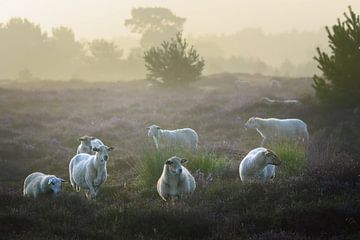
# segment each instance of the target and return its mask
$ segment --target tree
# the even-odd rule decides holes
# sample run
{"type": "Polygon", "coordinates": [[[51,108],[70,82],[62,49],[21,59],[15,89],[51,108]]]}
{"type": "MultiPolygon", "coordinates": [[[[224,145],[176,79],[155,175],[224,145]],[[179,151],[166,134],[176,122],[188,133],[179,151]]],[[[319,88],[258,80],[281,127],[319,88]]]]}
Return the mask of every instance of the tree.
{"type": "Polygon", "coordinates": [[[179,32],[183,31],[183,25],[187,19],[176,16],[170,10],[166,8],[156,7],[152,7],[144,8],[140,7],[138,8],[134,8],[131,12],[132,18],[125,20],[125,26],[130,27],[132,32],[142,34],[141,41],[141,45],[143,48],[147,48],[159,45],[163,40],[168,40],[173,37],[179,32]]]}
{"type": "Polygon", "coordinates": [[[182,85],[198,80],[204,67],[204,60],[199,55],[192,45],[190,48],[186,40],[182,38],[182,34],[178,33],[175,38],[173,38],[169,41],[163,41],[160,47],[153,47],[146,51],[144,53],[145,66],[148,72],[146,78],[150,81],[167,85],[182,85]]]}
{"type": "Polygon", "coordinates": [[[335,105],[351,106],[358,105],[360,101],[360,25],[359,16],[354,13],[349,6],[349,15],[344,13],[345,19],[342,23],[339,18],[336,25],[332,26],[332,28],[326,27],[329,41],[329,46],[332,53],[329,55],[318,48],[317,49],[318,56],[314,57],[318,64],[318,68],[322,71],[322,76],[314,75],[313,81],[314,80],[313,88],[314,87],[317,95],[322,102],[335,105]]]}
{"type": "Polygon", "coordinates": [[[123,53],[123,51],[122,50],[118,50],[116,45],[112,42],[109,42],[102,39],[98,40],[93,40],[93,41],[89,43],[89,49],[94,58],[98,61],[105,62],[115,62],[120,59],[123,53]]]}

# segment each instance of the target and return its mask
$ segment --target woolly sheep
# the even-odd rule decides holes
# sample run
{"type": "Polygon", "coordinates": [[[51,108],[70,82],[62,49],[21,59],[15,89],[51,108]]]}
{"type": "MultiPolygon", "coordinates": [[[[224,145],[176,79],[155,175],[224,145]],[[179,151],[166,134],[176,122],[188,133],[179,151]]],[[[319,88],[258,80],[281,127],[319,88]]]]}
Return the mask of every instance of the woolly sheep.
{"type": "Polygon", "coordinates": [[[50,195],[56,196],[61,191],[62,187],[62,183],[66,181],[61,178],[59,178],[54,175],[49,175],[39,172],[35,172],[29,175],[28,175],[24,181],[23,191],[23,195],[26,196],[36,198],[41,195],[52,194],[50,195]]]}
{"type": "Polygon", "coordinates": [[[301,105],[301,102],[298,100],[277,100],[271,99],[267,97],[263,97],[262,99],[261,97],[261,102],[268,105],[301,105]]]}
{"type": "Polygon", "coordinates": [[[263,147],[266,141],[271,140],[273,144],[277,141],[301,141],[307,143],[309,139],[309,136],[306,123],[301,120],[297,119],[282,119],[270,118],[266,119],[255,117],[251,117],[245,124],[245,129],[256,129],[263,139],[261,145],[263,147]]]}
{"type": "Polygon", "coordinates": [[[174,156],[165,161],[163,171],[157,183],[157,190],[161,198],[166,201],[169,200],[175,200],[180,198],[184,194],[190,194],[194,192],[196,187],[196,183],[194,178],[188,170],[181,164],[186,162],[188,160],[174,156]]]}
{"type": "Polygon", "coordinates": [[[74,156],[71,160],[69,165],[69,169],[70,181],[72,186],[77,192],[81,189],[85,190],[86,197],[89,199],[96,199],[96,196],[101,185],[106,181],[107,177],[107,172],[106,165],[109,158],[108,152],[114,149],[110,147],[103,145],[98,148],[92,148],[97,153],[94,155],[90,155],[86,153],[81,153],[74,156]]]}
{"type": "Polygon", "coordinates": [[[239,168],[239,174],[242,182],[248,182],[259,181],[264,183],[274,179],[275,175],[275,166],[281,164],[281,161],[277,155],[272,151],[262,147],[260,147],[252,150],[247,154],[241,162],[239,168]]]}
{"type": "Polygon", "coordinates": [[[272,80],[269,80],[269,86],[272,88],[281,88],[281,84],[279,80],[274,79],[270,79],[272,80]]]}
{"type": "Polygon", "coordinates": [[[77,149],[77,154],[81,153],[94,154],[96,153],[91,149],[94,147],[98,148],[104,144],[101,140],[94,137],[88,136],[84,136],[79,138],[80,144],[77,149]]]}
{"type": "Polygon", "coordinates": [[[152,137],[154,140],[156,148],[158,149],[166,147],[183,147],[193,149],[191,150],[196,151],[198,147],[198,135],[194,130],[190,128],[186,128],[174,130],[164,130],[159,127],[160,126],[154,125],[152,125],[146,129],[148,129],[148,137],[152,137]]]}

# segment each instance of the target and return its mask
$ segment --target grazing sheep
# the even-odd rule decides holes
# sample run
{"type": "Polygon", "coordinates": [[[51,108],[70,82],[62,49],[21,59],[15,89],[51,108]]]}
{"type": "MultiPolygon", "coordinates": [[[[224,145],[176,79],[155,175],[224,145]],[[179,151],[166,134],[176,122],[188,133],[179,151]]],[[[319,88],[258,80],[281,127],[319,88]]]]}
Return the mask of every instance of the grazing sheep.
{"type": "Polygon", "coordinates": [[[157,190],[161,198],[166,201],[169,200],[175,200],[180,198],[182,194],[190,194],[194,192],[196,187],[196,183],[194,178],[187,169],[181,164],[187,162],[187,160],[174,156],[165,161],[162,174],[159,179],[157,183],[157,190]]]}
{"type": "Polygon", "coordinates": [[[281,164],[281,161],[277,155],[272,151],[265,148],[260,147],[250,151],[244,158],[241,162],[239,168],[239,174],[242,182],[247,182],[260,181],[264,183],[274,179],[275,175],[275,165],[281,164]]]}
{"type": "Polygon", "coordinates": [[[31,197],[36,198],[40,195],[44,195],[49,194],[55,196],[60,192],[62,187],[62,183],[66,181],[53,175],[49,175],[38,172],[35,172],[29,175],[28,175],[24,181],[23,192],[23,196],[27,196],[31,197]]]}
{"type": "Polygon", "coordinates": [[[245,129],[256,129],[263,139],[261,145],[264,146],[265,142],[269,140],[273,143],[276,143],[276,141],[301,141],[307,143],[309,139],[309,136],[306,123],[298,119],[282,119],[270,118],[266,119],[255,117],[251,117],[245,124],[245,129]]]}
{"type": "Polygon", "coordinates": [[[274,89],[275,88],[281,88],[281,85],[280,81],[275,79],[271,79],[270,81],[269,79],[269,86],[274,89]]]}
{"type": "Polygon", "coordinates": [[[74,156],[71,160],[69,165],[69,169],[70,181],[72,186],[76,191],[80,191],[81,188],[86,190],[85,192],[88,199],[96,199],[96,196],[101,185],[106,181],[107,177],[107,173],[106,164],[109,157],[108,152],[114,149],[110,147],[103,145],[98,148],[92,148],[96,153],[95,155],[91,155],[86,153],[81,153],[74,156]]]}
{"type": "Polygon", "coordinates": [[[298,100],[277,100],[271,99],[267,97],[263,97],[262,99],[261,97],[261,102],[268,105],[301,105],[302,103],[298,100]]]}
{"type": "Polygon", "coordinates": [[[167,147],[177,147],[181,146],[182,147],[189,148],[194,151],[196,151],[198,147],[198,135],[194,130],[190,128],[186,128],[174,130],[164,130],[159,127],[159,126],[156,125],[152,125],[146,129],[148,129],[148,137],[152,137],[154,140],[157,149],[167,147]]]}
{"type": "Polygon", "coordinates": [[[104,144],[101,140],[93,137],[88,136],[84,136],[79,138],[80,144],[78,147],[77,152],[77,154],[81,153],[94,154],[96,153],[91,149],[95,147],[98,148],[104,144]]]}

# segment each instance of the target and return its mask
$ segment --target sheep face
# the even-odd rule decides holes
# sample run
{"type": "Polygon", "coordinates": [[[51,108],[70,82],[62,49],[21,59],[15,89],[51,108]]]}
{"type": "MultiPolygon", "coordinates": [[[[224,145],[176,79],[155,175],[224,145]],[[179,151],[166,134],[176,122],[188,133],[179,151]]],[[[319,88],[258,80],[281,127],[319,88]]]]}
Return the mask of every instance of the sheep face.
{"type": "Polygon", "coordinates": [[[180,175],[182,172],[182,163],[188,162],[186,161],[188,160],[174,156],[166,161],[165,164],[166,164],[169,171],[172,175],[180,175]]]}
{"type": "Polygon", "coordinates": [[[159,133],[159,130],[162,129],[158,126],[156,125],[152,125],[147,128],[148,130],[148,137],[158,137],[159,133]]]}
{"type": "Polygon", "coordinates": [[[281,160],[274,152],[270,150],[266,150],[263,154],[265,158],[267,164],[275,165],[279,165],[281,164],[281,160]]]}
{"type": "Polygon", "coordinates": [[[62,187],[62,183],[66,181],[60,178],[55,177],[51,177],[50,179],[49,177],[48,184],[49,186],[52,191],[56,194],[57,194],[61,191],[62,187]]]}
{"type": "Polygon", "coordinates": [[[95,146],[92,150],[96,152],[96,156],[98,160],[99,160],[101,164],[104,164],[109,158],[109,152],[113,150],[115,148],[111,147],[110,147],[103,145],[97,148],[95,146]]]}
{"type": "Polygon", "coordinates": [[[91,145],[91,141],[95,139],[94,137],[88,136],[85,135],[85,136],[80,137],[79,140],[81,142],[85,144],[85,145],[90,147],[90,149],[92,148],[91,145]]]}
{"type": "Polygon", "coordinates": [[[246,122],[244,126],[246,130],[247,129],[252,129],[257,128],[257,122],[255,118],[256,117],[253,117],[251,118],[246,122]]]}

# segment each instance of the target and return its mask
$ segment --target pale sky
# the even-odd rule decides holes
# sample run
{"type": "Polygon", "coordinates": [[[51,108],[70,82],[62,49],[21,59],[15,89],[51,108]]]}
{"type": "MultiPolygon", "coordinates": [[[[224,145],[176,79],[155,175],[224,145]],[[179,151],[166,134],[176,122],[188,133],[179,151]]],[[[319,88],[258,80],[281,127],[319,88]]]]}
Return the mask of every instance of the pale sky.
{"type": "Polygon", "coordinates": [[[27,18],[41,27],[49,33],[52,27],[63,25],[72,28],[78,38],[92,39],[100,37],[110,39],[118,36],[131,35],[130,31],[124,27],[124,20],[130,17],[131,9],[135,7],[144,7],[148,6],[165,7],[171,9],[176,15],[187,18],[184,28],[186,34],[202,35],[207,33],[214,34],[230,34],[245,28],[260,28],[269,33],[277,33],[296,29],[300,31],[317,31],[325,26],[335,24],[337,17],[342,17],[342,13],[346,11],[349,4],[359,15],[360,11],[360,0],[215,0],[116,0],[0,0],[0,22],[4,23],[12,17],[20,17],[27,18]]]}

